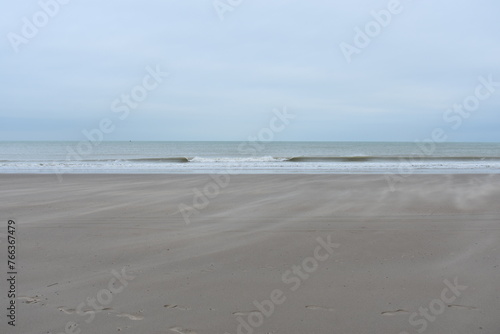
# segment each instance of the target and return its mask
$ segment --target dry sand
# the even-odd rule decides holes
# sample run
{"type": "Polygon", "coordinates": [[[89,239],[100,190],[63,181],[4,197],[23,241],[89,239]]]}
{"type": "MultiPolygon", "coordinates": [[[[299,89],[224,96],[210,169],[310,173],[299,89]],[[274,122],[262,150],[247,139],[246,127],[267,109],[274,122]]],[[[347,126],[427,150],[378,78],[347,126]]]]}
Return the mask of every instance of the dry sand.
{"type": "Polygon", "coordinates": [[[1,333],[146,333],[150,334],[199,333],[385,333],[500,333],[500,175],[414,175],[406,177],[391,190],[382,175],[232,175],[229,184],[221,188],[207,175],[65,175],[61,184],[54,175],[0,175],[1,249],[1,333]],[[6,238],[8,218],[17,222],[17,315],[15,328],[7,325],[6,238]],[[214,196],[205,203],[199,197],[199,210],[191,215],[186,225],[178,205],[193,206],[193,189],[204,190],[214,196]]]}

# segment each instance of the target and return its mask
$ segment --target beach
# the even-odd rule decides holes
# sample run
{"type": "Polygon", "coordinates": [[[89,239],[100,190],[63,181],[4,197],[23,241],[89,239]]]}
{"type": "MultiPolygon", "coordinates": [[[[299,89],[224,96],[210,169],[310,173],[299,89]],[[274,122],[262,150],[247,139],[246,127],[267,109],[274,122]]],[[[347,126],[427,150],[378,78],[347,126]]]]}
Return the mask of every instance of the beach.
{"type": "Polygon", "coordinates": [[[52,333],[171,333],[192,334],[215,333],[467,333],[495,334],[499,332],[500,285],[500,174],[436,174],[402,175],[392,181],[382,174],[358,175],[230,175],[186,174],[182,175],[66,174],[61,179],[49,174],[0,174],[0,199],[1,225],[2,311],[7,315],[7,224],[10,219],[16,225],[16,327],[8,326],[9,318],[2,314],[1,333],[52,333]]]}

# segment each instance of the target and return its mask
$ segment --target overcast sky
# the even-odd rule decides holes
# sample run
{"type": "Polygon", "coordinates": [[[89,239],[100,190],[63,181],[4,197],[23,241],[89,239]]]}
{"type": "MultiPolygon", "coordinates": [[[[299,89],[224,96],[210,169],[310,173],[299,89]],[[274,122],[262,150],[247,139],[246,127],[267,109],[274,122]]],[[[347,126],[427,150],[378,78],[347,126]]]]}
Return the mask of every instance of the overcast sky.
{"type": "Polygon", "coordinates": [[[0,140],[83,140],[82,130],[97,128],[104,118],[112,121],[113,130],[105,134],[105,140],[243,140],[267,126],[275,108],[285,108],[297,117],[285,130],[276,135],[276,140],[360,141],[411,141],[429,138],[435,128],[441,128],[450,141],[500,141],[500,82],[500,52],[500,2],[496,0],[400,0],[343,0],[144,0],[72,0],[60,5],[54,0],[1,1],[0,10],[1,49],[0,58],[0,140]],[[157,69],[170,75],[154,78],[148,73],[157,69]],[[447,109],[464,102],[468,106],[460,112],[447,109]],[[129,103],[120,101],[124,95],[129,95],[129,103]],[[45,11],[53,16],[44,13],[40,3],[47,3],[45,11]]]}

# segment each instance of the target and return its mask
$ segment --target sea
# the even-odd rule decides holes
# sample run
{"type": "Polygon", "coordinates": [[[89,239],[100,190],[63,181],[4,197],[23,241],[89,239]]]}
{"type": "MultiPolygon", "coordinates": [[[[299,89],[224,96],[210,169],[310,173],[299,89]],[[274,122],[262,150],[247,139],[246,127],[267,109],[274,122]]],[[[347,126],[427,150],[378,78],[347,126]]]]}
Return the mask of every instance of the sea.
{"type": "Polygon", "coordinates": [[[248,141],[244,142],[136,141],[107,142],[75,141],[60,141],[58,142],[0,142],[0,173],[51,173],[56,174],[81,173],[145,173],[152,174],[217,173],[252,174],[266,173],[339,174],[392,173],[402,174],[425,173],[500,173],[500,143],[445,143],[423,142],[278,142],[248,141]]]}

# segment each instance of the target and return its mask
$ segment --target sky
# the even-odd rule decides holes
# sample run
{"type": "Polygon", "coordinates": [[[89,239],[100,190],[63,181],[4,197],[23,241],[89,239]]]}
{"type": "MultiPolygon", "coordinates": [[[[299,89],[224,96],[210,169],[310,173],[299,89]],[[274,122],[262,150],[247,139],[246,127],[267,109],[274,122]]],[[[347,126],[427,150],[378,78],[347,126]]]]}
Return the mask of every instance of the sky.
{"type": "Polygon", "coordinates": [[[274,139],[285,141],[410,141],[431,139],[436,132],[448,142],[500,141],[500,2],[496,0],[222,0],[84,0],[1,1],[0,8],[0,140],[83,140],[86,133],[101,132],[103,140],[244,140],[269,126],[276,110],[286,111],[293,119],[274,139]]]}

